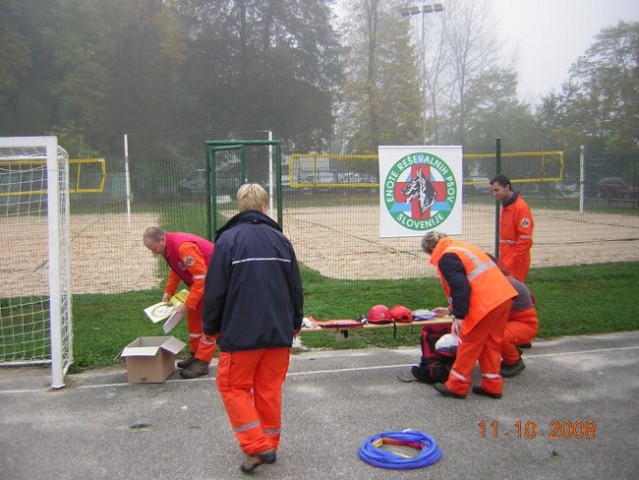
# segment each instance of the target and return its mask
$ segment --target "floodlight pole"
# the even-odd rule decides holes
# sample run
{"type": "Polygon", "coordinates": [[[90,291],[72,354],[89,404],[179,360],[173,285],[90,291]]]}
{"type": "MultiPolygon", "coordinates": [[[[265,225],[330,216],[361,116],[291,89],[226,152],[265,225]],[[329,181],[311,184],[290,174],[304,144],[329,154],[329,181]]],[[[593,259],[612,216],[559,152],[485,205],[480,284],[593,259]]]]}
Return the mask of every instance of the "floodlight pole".
{"type": "MultiPolygon", "coordinates": [[[[273,217],[272,216],[273,210],[273,194],[274,190],[273,183],[274,178],[273,165],[273,147],[269,144],[268,148],[269,154],[268,179],[269,177],[269,216],[273,217]]],[[[269,142],[273,141],[273,132],[270,130],[261,131],[267,133],[269,142]]]]}
{"type": "MultiPolygon", "coordinates": [[[[270,188],[269,195],[269,213],[271,217],[273,213],[273,187],[274,189],[273,182],[274,178],[273,169],[273,146],[269,144],[268,148],[269,150],[269,173],[270,181],[269,190],[270,188]]],[[[270,129],[268,132],[268,138],[269,142],[273,140],[273,133],[270,129]]]]}
{"type": "Polygon", "coordinates": [[[582,144],[580,147],[580,151],[579,182],[579,213],[584,213],[585,187],[585,146],[582,144]]]}
{"type": "Polygon", "coordinates": [[[131,230],[131,187],[129,169],[128,141],[128,134],[124,134],[123,143],[124,149],[125,171],[126,202],[127,216],[128,227],[129,233],[131,230]]]}
{"type": "Polygon", "coordinates": [[[443,12],[444,9],[442,3],[432,4],[422,5],[421,9],[417,6],[400,9],[400,13],[402,17],[406,17],[421,14],[421,26],[419,51],[420,55],[420,74],[421,78],[420,85],[423,97],[422,129],[423,143],[427,144],[427,103],[426,80],[426,38],[425,34],[426,30],[426,26],[425,19],[427,14],[443,12]]]}

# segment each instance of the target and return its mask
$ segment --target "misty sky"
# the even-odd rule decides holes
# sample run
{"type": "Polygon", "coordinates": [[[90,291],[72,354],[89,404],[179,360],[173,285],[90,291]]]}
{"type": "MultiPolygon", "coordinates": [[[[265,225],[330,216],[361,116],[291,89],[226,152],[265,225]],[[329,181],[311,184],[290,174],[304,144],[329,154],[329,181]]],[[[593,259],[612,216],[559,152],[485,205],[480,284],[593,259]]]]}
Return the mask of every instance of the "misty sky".
{"type": "Polygon", "coordinates": [[[595,36],[602,28],[616,25],[620,20],[629,21],[639,21],[639,1],[635,0],[489,0],[492,4],[493,15],[500,20],[496,23],[499,38],[506,41],[506,53],[514,53],[516,48],[519,74],[519,91],[521,99],[534,103],[552,89],[559,91],[562,83],[567,79],[570,66],[596,41],[595,36]]]}

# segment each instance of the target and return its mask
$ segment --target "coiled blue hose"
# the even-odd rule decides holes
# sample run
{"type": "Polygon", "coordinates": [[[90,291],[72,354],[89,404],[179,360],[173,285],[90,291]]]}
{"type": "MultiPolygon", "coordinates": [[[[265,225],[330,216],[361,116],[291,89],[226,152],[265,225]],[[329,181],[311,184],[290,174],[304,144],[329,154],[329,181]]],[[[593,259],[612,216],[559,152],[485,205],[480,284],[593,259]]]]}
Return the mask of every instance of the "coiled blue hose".
{"type": "Polygon", "coordinates": [[[378,434],[370,437],[361,444],[359,450],[359,457],[366,462],[374,466],[389,469],[407,469],[422,468],[433,464],[441,459],[442,453],[434,438],[427,434],[421,432],[410,430],[403,431],[394,431],[378,434]],[[384,443],[388,444],[406,446],[421,450],[418,456],[408,458],[386,450],[379,448],[384,443]]]}

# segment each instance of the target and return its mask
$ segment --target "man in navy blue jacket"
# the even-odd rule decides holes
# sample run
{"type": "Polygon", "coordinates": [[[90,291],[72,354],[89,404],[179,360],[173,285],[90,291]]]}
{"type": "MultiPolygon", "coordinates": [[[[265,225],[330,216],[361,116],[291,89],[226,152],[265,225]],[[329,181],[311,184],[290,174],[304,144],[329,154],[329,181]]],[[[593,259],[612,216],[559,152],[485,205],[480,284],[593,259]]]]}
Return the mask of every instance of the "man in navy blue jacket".
{"type": "Polygon", "coordinates": [[[247,474],[263,463],[274,463],[280,440],[282,387],[288,368],[290,351],[295,333],[301,329],[303,314],[303,292],[301,278],[293,246],[282,232],[278,224],[266,215],[268,200],[268,193],[259,184],[244,184],[238,190],[237,199],[240,212],[232,218],[216,233],[215,250],[206,278],[203,313],[203,332],[209,336],[221,335],[218,340],[219,355],[216,381],[236,438],[247,457],[240,467],[247,474]]]}

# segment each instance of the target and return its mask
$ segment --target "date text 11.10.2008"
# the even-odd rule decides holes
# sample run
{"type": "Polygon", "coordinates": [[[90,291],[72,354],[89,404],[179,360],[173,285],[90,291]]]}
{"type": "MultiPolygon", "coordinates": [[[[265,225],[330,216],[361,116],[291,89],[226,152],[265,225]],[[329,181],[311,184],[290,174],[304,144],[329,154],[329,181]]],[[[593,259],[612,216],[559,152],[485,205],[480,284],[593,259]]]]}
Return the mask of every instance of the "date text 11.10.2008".
{"type": "Polygon", "coordinates": [[[517,421],[511,426],[507,426],[500,424],[496,421],[489,422],[483,421],[479,422],[480,434],[481,438],[503,438],[534,439],[540,437],[552,439],[567,439],[571,438],[580,439],[594,439],[597,435],[597,422],[592,420],[580,421],[565,421],[553,420],[543,425],[529,419],[528,421],[517,421]]]}

